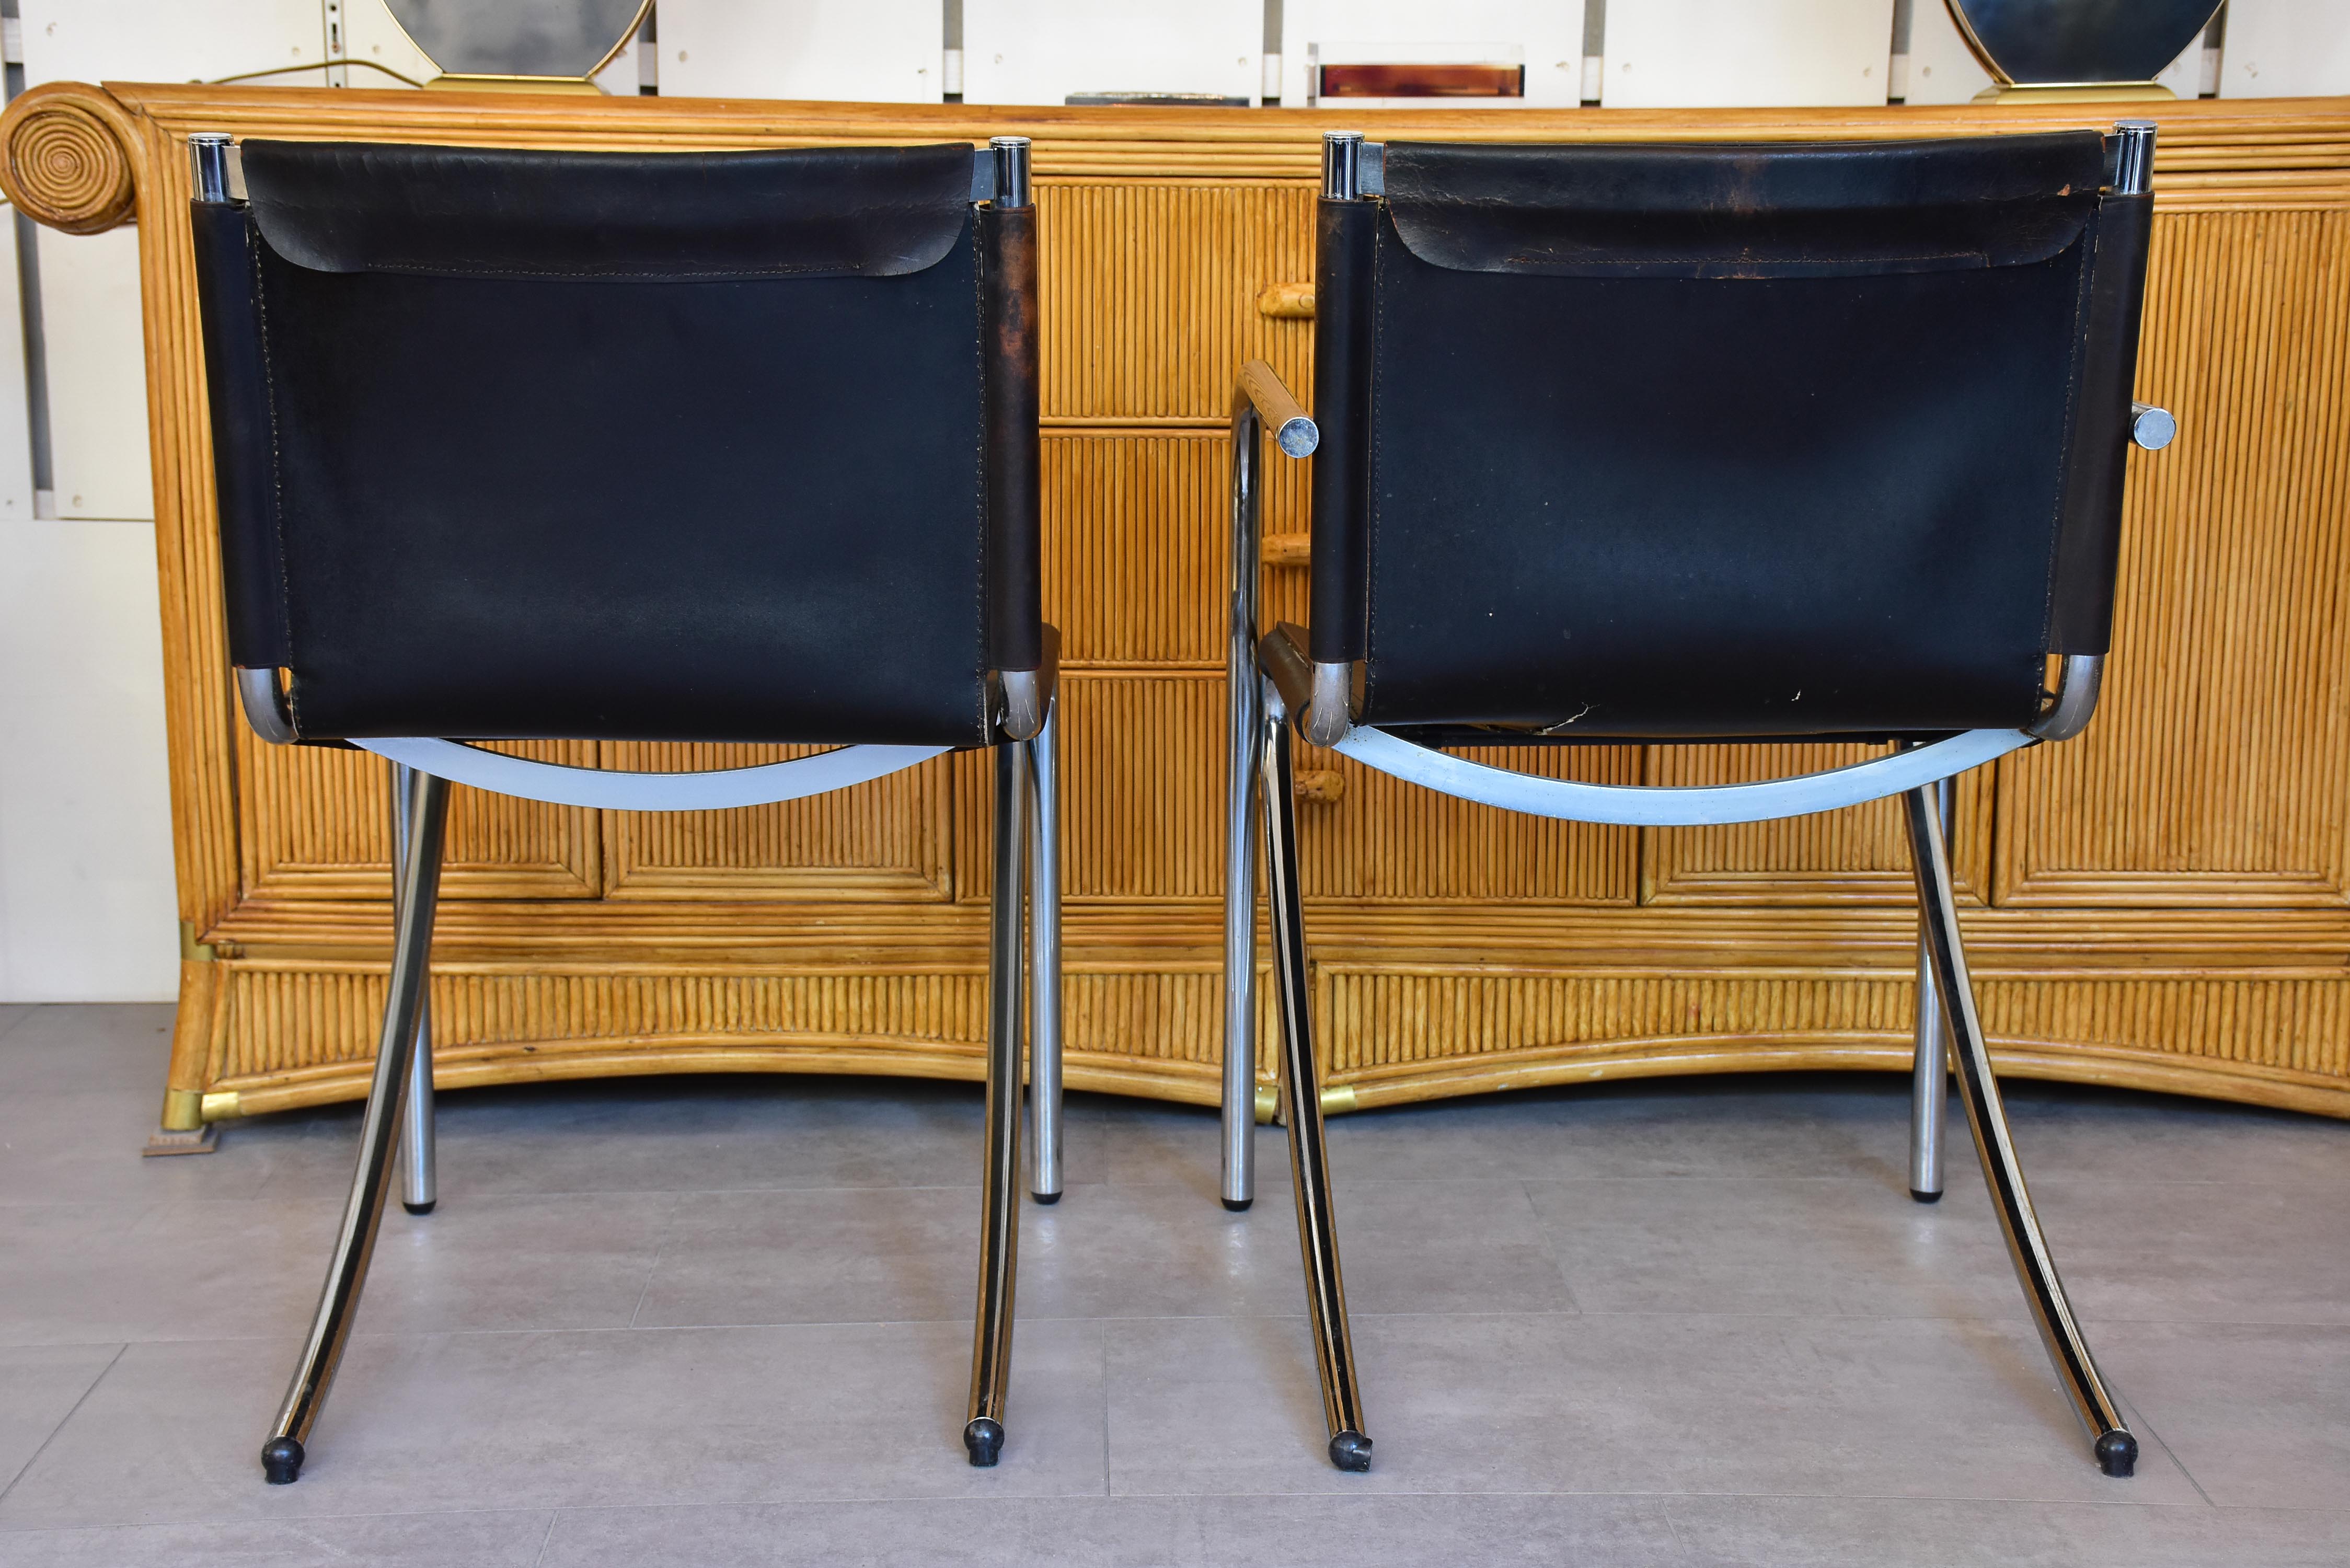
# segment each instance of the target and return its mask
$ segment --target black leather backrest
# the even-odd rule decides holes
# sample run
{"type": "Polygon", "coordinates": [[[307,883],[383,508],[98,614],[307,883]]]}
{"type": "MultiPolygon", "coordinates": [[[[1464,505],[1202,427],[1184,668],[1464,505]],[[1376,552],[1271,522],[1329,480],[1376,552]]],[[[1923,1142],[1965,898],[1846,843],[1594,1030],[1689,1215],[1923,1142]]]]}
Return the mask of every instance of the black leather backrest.
{"type": "MultiPolygon", "coordinates": [[[[1035,642],[1035,515],[989,516],[990,482],[1034,462],[1034,425],[990,451],[988,405],[1020,401],[987,337],[988,216],[974,222],[968,145],[846,151],[636,155],[245,141],[248,206],[195,206],[233,660],[292,669],[295,717],[304,737],[399,735],[980,743],[989,737],[985,673],[1035,642]]],[[[1034,337],[1008,365],[1034,408],[1034,337]]],[[[1014,248],[1030,295],[1034,249],[1014,248]]]]}
{"type": "MultiPolygon", "coordinates": [[[[1357,513],[1322,500],[1344,487],[1316,473],[1313,657],[1365,659],[1364,722],[1523,725],[1574,734],[1688,738],[1911,732],[2028,723],[2037,713],[2047,652],[2103,650],[2119,506],[2119,447],[2104,467],[2083,457],[2085,402],[2113,415],[2096,439],[2118,443],[2131,366],[2091,352],[2097,286],[2133,358],[2145,214],[2102,194],[2103,138],[2087,132],[1910,143],[1528,147],[1389,145],[1383,202],[1326,203],[1317,333],[1358,318],[1367,344],[1316,343],[1324,358],[1359,360],[1361,428],[1327,430],[1320,454],[1356,467],[1366,499],[1357,513]]],[[[1317,376],[1317,412],[1348,400],[1317,376]]]]}

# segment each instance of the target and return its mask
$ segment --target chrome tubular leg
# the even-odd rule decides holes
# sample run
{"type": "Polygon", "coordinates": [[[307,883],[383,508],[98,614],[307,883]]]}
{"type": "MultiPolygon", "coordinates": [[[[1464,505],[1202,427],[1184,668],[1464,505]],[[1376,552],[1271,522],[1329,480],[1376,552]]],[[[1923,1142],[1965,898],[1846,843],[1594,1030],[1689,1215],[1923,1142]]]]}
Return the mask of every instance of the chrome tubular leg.
{"type": "Polygon", "coordinates": [[[1003,1417],[1011,1353],[1017,1246],[1023,1000],[1022,968],[1022,882],[1025,856],[1022,838],[1029,813],[1024,796],[1029,773],[1023,746],[1016,742],[998,742],[995,749],[994,853],[990,952],[990,1033],[985,1102],[985,1147],[983,1179],[983,1246],[975,1324],[972,1386],[964,1442],[973,1467],[997,1463],[1004,1438],[1003,1417]]]}
{"type": "Polygon", "coordinates": [[[282,1485],[296,1480],[306,1459],[306,1446],[347,1343],[391,1180],[402,1094],[421,1020],[446,816],[448,784],[438,777],[416,772],[409,778],[411,833],[400,866],[392,962],[386,1006],[354,1177],[334,1254],[314,1323],[262,1459],[266,1480],[282,1485]]]}
{"type": "Polygon", "coordinates": [[[1317,1074],[1311,1034],[1309,990],[1297,872],[1291,743],[1279,697],[1266,681],[1261,697],[1264,707],[1263,784],[1274,969],[1283,1048],[1281,1082],[1286,1114],[1298,1224],[1332,1463],[1343,1471],[1368,1469],[1373,1441],[1367,1436],[1353,1358],[1335,1225],[1317,1074]]]}
{"type": "MultiPolygon", "coordinates": [[[[1922,915],[1918,940],[1913,1098],[1910,1137],[1909,1188],[1913,1199],[1923,1204],[1939,1201],[1944,1188],[1943,1129],[1948,1090],[1950,1047],[1922,915]]],[[[1937,787],[1939,826],[1946,860],[1952,842],[1956,781],[1946,777],[1937,787]]]]}
{"type": "Polygon", "coordinates": [[[1255,957],[1255,781],[1261,736],[1255,649],[1260,543],[1259,420],[1245,397],[1237,400],[1232,420],[1232,589],[1228,634],[1229,739],[1225,888],[1223,1075],[1222,1091],[1222,1202],[1230,1210],[1244,1210],[1253,1203],[1256,1040],[1255,957]]]}
{"type": "Polygon", "coordinates": [[[1962,951],[1945,846],[1933,793],[1923,786],[1906,794],[1909,835],[1925,926],[1961,1094],[1990,1192],[2035,1321],[2074,1408],[2094,1438],[2095,1455],[2106,1475],[2131,1475],[2139,1448],[2107,1393],[2066,1298],[2024,1183],[1976,1008],[1962,951]]]}
{"type": "Polygon", "coordinates": [[[1034,780],[1034,838],[1030,849],[1029,922],[1031,945],[1030,1099],[1033,1126],[1032,1194],[1039,1204],[1056,1203],[1062,1195],[1062,1103],[1061,963],[1057,821],[1056,703],[1047,708],[1041,731],[1024,745],[1034,780]]]}
{"type": "MultiPolygon", "coordinates": [[[[403,1107],[400,1138],[403,1208],[412,1215],[429,1214],[438,1202],[435,1166],[435,1106],[430,1035],[429,983],[418,1001],[416,1036],[403,1107]]],[[[412,816],[411,795],[412,770],[396,763],[390,768],[395,867],[405,866],[412,816]]],[[[398,925],[403,893],[402,877],[394,876],[394,921],[398,925]]]]}

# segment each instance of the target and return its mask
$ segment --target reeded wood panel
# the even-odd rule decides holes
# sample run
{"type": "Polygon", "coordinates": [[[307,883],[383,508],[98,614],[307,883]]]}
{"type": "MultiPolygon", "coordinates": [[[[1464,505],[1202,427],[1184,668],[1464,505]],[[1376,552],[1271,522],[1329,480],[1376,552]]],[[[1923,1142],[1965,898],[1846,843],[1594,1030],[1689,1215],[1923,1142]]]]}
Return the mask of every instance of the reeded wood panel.
{"type": "MultiPolygon", "coordinates": [[[[431,1018],[434,1047],[591,1040],[621,1037],[824,1034],[934,1043],[983,1043],[987,1025],[984,974],[813,974],[748,976],[467,974],[443,971],[432,978],[431,1018]]],[[[380,968],[368,971],[234,971],[215,1076],[244,1077],[372,1056],[387,981],[380,968]]]]}
{"type": "Polygon", "coordinates": [[[1312,275],[1314,192],[1302,185],[1250,182],[1044,181],[1037,185],[1042,299],[1043,412],[1045,418],[1140,423],[1171,419],[1223,421],[1229,414],[1233,374],[1243,359],[1262,357],[1303,393],[1311,332],[1305,323],[1263,317],[1254,304],[1261,287],[1312,275]]]}
{"type": "MultiPolygon", "coordinates": [[[[934,900],[952,898],[950,837],[952,824],[951,764],[941,758],[873,782],[807,799],[713,813],[600,813],[608,845],[608,896],[629,898],[749,900],[934,900]]],[[[748,767],[814,754],[829,748],[811,746],[608,742],[601,747],[604,766],[638,771],[681,771],[748,767]]]]}
{"type": "MultiPolygon", "coordinates": [[[[1379,971],[1324,965],[1315,1002],[1330,1070],[1342,1076],[1387,1076],[1509,1054],[1573,1054],[1581,1047],[1598,1062],[1634,1047],[1705,1046],[1740,1041],[1908,1046],[1915,1000],[1911,981],[1899,977],[1608,974],[1515,975],[1379,971]]],[[[2350,1069],[2350,983],[2338,980],[2163,976],[2103,980],[1978,979],[1976,990],[1984,1027],[1995,1045],[2036,1048],[2058,1042],[2191,1062],[2197,1044],[2222,1033],[2238,1042],[2243,1062],[2282,1075],[2337,1076],[2350,1069]]]]}
{"type": "MultiPolygon", "coordinates": [[[[1913,906],[1916,898],[1903,804],[1896,797],[1831,813],[1735,826],[1647,830],[1642,878],[1642,901],[1659,904],[1761,904],[1877,902],[1913,906]]],[[[1885,755],[1885,747],[1773,744],[1714,747],[1659,746],[1647,749],[1647,783],[1678,786],[1741,783],[1848,765],[1885,755]]],[[[1980,904],[1991,859],[1993,794],[1980,769],[1958,781],[1952,860],[1961,903],[1980,904]]]]}
{"type": "Polygon", "coordinates": [[[1892,1037],[1910,1031],[1913,1005],[1911,985],[1899,978],[1607,975],[1496,975],[1364,971],[1324,965],[1318,1005],[1331,1041],[1328,1061],[1334,1073],[1364,1073],[1422,1063],[1553,1047],[1734,1035],[1809,1037],[1859,1033],[1892,1037]]]}
{"type": "MultiPolygon", "coordinates": [[[[1450,900],[1487,904],[1523,903],[1630,904],[1635,895],[1638,841],[1633,830],[1527,816],[1454,798],[1396,779],[1301,742],[1295,751],[1298,769],[1335,770],[1344,780],[1343,794],[1336,803],[1299,802],[1300,884],[1309,898],[1353,902],[1450,900]]],[[[1632,747],[1542,747],[1455,748],[1452,753],[1485,764],[1544,777],[1613,784],[1638,783],[1639,753],[1632,747]]]]}
{"type": "Polygon", "coordinates": [[[1229,440],[1220,432],[1055,430],[1042,441],[1045,618],[1061,630],[1064,665],[1097,663],[1219,666],[1222,663],[1228,595],[1203,591],[1208,584],[1229,583],[1229,440]]]}
{"type": "Polygon", "coordinates": [[[1979,981],[1976,988],[1986,1027],[1997,1040],[2074,1043],[2159,1054],[2188,1066],[2223,1039],[2233,1060],[2262,1068],[2338,1078],[2350,1073],[2350,986],[2333,979],[2158,976],[2048,984],[2028,979],[1979,981]]]}
{"type": "Polygon", "coordinates": [[[2008,759],[2002,902],[2122,906],[2338,906],[2345,901],[2345,794],[2350,794],[2350,582],[2343,556],[2350,513],[2350,214],[2338,209],[2158,214],[2137,383],[2140,397],[2174,410],[2180,434],[2166,452],[2132,454],[2115,643],[2097,718],[2082,738],[2008,759]]]}
{"type": "MultiPolygon", "coordinates": [[[[239,719],[235,737],[244,786],[238,800],[244,886],[250,896],[338,899],[389,898],[391,857],[389,763],[367,752],[304,746],[274,747],[255,741],[239,719]]],[[[453,898],[593,898],[600,892],[602,846],[596,814],[458,788],[452,791],[442,896],[453,898]]],[[[489,748],[536,760],[581,766],[595,765],[596,747],[587,742],[499,742],[489,748]]]]}
{"type": "Polygon", "coordinates": [[[1222,883],[1223,680],[1220,673],[1197,670],[1065,672],[1061,687],[1063,897],[1069,899],[1220,898],[1222,883]]]}

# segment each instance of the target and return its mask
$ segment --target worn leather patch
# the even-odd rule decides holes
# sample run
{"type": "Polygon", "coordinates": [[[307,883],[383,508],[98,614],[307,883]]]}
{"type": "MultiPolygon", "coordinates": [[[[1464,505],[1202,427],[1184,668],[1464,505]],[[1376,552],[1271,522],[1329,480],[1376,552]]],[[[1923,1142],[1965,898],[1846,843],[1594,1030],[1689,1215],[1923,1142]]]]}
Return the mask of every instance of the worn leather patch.
{"type": "Polygon", "coordinates": [[[969,224],[972,151],[968,145],[704,153],[611,153],[368,143],[244,141],[243,166],[254,219],[269,249],[294,265],[318,272],[591,281],[687,282],[803,276],[893,276],[922,272],[944,260],[969,224]]]}
{"type": "Polygon", "coordinates": [[[1385,152],[1386,204],[1399,238],[1415,257],[1448,270],[1569,276],[1789,277],[1862,275],[2021,265],[2045,261],[2073,244],[2096,207],[2103,173],[2103,137],[2088,131],[1898,142],[1679,145],[1475,145],[1391,142],[1385,152]]]}

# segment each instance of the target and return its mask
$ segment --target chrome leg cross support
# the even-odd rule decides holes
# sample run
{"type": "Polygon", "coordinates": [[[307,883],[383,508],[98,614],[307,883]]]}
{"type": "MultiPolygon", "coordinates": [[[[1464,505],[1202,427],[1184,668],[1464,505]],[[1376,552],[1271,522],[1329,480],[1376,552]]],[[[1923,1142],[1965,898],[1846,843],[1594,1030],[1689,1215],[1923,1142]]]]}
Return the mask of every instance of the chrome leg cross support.
{"type": "Polygon", "coordinates": [[[1317,450],[1319,431],[1268,364],[1254,359],[1243,366],[1231,408],[1231,596],[1228,628],[1228,754],[1226,844],[1223,1068],[1222,1088],[1222,1200],[1227,1210],[1245,1210],[1253,1203],[1256,1041],[1254,941],[1255,784],[1262,743],[1257,649],[1262,531],[1262,435],[1270,427],[1275,447],[1286,459],[1303,459],[1317,450]]]}
{"type": "Polygon", "coordinates": [[[1255,1019],[1255,781],[1260,736],[1255,647],[1261,544],[1260,419],[1244,391],[1236,395],[1232,420],[1232,587],[1228,639],[1228,772],[1226,846],[1223,1068],[1222,1089],[1222,1202],[1228,1210],[1246,1210],[1253,1198],[1255,1019]]]}
{"type": "MultiPolygon", "coordinates": [[[[1908,1185],[1914,1201],[1934,1203],[1942,1196],[1944,1182],[1943,1130],[1948,1091],[1950,1044],[1935,980],[1929,945],[1921,915],[1918,940],[1915,1048],[1908,1185]]],[[[1952,838],[1956,781],[1947,778],[1936,785],[1941,836],[1947,861],[1952,838]]]]}
{"type": "MultiPolygon", "coordinates": [[[[403,1109],[400,1140],[403,1209],[413,1216],[430,1213],[438,1202],[435,1161],[435,1109],[428,985],[418,1001],[416,1034],[403,1109]]],[[[411,791],[414,770],[395,763],[390,768],[395,869],[405,866],[412,826],[411,791]]],[[[394,875],[394,926],[399,925],[404,879],[394,875]]]]}
{"type": "Polygon", "coordinates": [[[1343,1470],[1367,1470],[1373,1444],[1367,1435],[1352,1354],[1327,1166],[1324,1120],[1311,1031],[1310,997],[1298,879],[1291,742],[1280,695],[1268,680],[1259,694],[1263,711],[1262,779],[1268,867],[1268,890],[1283,1053],[1281,1077],[1292,1163],[1298,1229],[1309,1294],[1309,1307],[1333,1465],[1343,1470]]]}
{"type": "Polygon", "coordinates": [[[1962,952],[1947,855],[1932,787],[1914,788],[1906,796],[1909,836],[1926,935],[1961,1095],[1990,1192],[2030,1307],[2068,1396],[2093,1438],[2095,1457],[2106,1474],[2123,1478],[2133,1472],[2139,1448],[2106,1388],[2071,1309],[2026,1189],[1977,1012],[1962,952]]]}
{"type": "Polygon", "coordinates": [[[1004,1441],[1003,1414],[1012,1346],[1019,1205],[1023,992],[1022,891],[1029,773],[1026,750],[1021,742],[1006,742],[995,745],[994,856],[991,912],[990,1012],[983,1184],[983,1249],[977,1299],[971,1392],[964,1441],[972,1466],[996,1465],[1004,1441]]]}
{"type": "Polygon", "coordinates": [[[265,1477],[273,1484],[295,1481],[306,1459],[306,1446],[347,1344],[390,1184],[402,1096],[420,1029],[446,817],[448,784],[437,776],[418,773],[408,779],[410,830],[399,867],[392,967],[372,1082],[362,1125],[357,1164],[334,1255],[315,1318],[280,1413],[261,1457],[265,1477]]]}
{"type": "Polygon", "coordinates": [[[1062,1193],[1062,1118],[1061,954],[1057,819],[1056,704],[1047,705],[1038,733],[1025,743],[1034,786],[1034,835],[1029,859],[1030,984],[1033,995],[1030,1026],[1030,1094],[1034,1139],[1031,1192],[1038,1203],[1056,1203],[1062,1193]]]}

